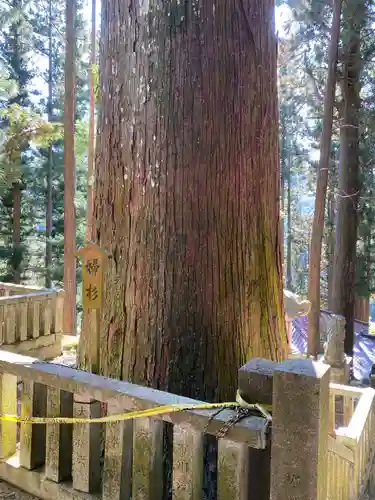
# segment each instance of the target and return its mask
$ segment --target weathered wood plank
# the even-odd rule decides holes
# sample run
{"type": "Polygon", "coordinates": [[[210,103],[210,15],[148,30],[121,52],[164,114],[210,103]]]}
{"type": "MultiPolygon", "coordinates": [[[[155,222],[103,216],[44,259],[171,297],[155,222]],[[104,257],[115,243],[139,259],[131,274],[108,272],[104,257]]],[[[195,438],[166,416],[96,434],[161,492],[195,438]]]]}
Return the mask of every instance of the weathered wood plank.
{"type": "Polygon", "coordinates": [[[157,500],[163,498],[163,429],[164,425],[162,421],[148,418],[134,420],[133,466],[133,500],[157,500]]]}
{"type": "Polygon", "coordinates": [[[174,426],[173,432],[173,465],[172,488],[172,496],[173,500],[202,500],[203,496],[203,433],[197,432],[188,424],[174,426]]]}
{"type": "Polygon", "coordinates": [[[4,312],[5,318],[5,343],[9,345],[16,343],[16,311],[17,305],[16,303],[7,306],[4,312]]]}
{"type": "Polygon", "coordinates": [[[35,293],[31,293],[15,295],[0,298],[0,304],[3,305],[7,305],[17,303],[21,300],[27,298],[27,300],[31,301],[31,302],[35,300],[42,300],[45,298],[51,298],[55,296],[57,292],[53,290],[45,290],[47,291],[42,290],[42,291],[35,293]]]}
{"type": "Polygon", "coordinates": [[[366,390],[365,388],[362,388],[350,386],[334,383],[331,382],[329,385],[329,390],[330,394],[333,394],[337,396],[347,396],[353,398],[357,398],[361,396],[366,390]]]}
{"type": "MultiPolygon", "coordinates": [[[[100,486],[100,470],[101,448],[101,428],[100,424],[73,424],[73,462],[72,467],[73,487],[79,491],[89,493],[93,493],[99,490],[100,486]]],[[[74,416],[82,418],[99,418],[101,413],[100,406],[100,402],[91,400],[83,395],[74,395],[74,416]]]]}
{"type": "Polygon", "coordinates": [[[328,430],[329,434],[333,435],[335,430],[336,412],[336,398],[334,394],[329,394],[329,413],[328,426],[328,430]]]}
{"type": "Polygon", "coordinates": [[[5,342],[5,326],[6,328],[5,319],[5,306],[2,306],[0,302],[0,346],[4,344],[5,342]]]}
{"type": "Polygon", "coordinates": [[[28,304],[27,300],[23,300],[25,301],[20,302],[18,308],[18,316],[17,329],[18,327],[17,337],[21,342],[27,340],[28,336],[28,318],[27,320],[28,312],[28,304]]]}
{"type": "MultiPolygon", "coordinates": [[[[10,373],[32,381],[43,383],[73,393],[80,393],[95,400],[106,401],[117,404],[120,412],[120,407],[129,410],[141,410],[153,408],[161,405],[180,404],[185,405],[201,403],[199,401],[170,394],[122,381],[107,378],[63,366],[40,362],[36,359],[0,350],[0,372],[10,373]]],[[[166,414],[158,417],[165,421],[176,424],[190,424],[198,431],[214,435],[221,429],[223,425],[235,416],[235,412],[231,410],[224,410],[212,419],[206,431],[208,420],[218,410],[192,410],[166,414]]],[[[260,417],[248,417],[229,429],[227,438],[256,448],[265,449],[267,442],[267,428],[265,420],[260,417]]]]}
{"type": "MultiPolygon", "coordinates": [[[[31,470],[43,465],[45,461],[46,441],[46,425],[42,424],[21,424],[20,451],[20,465],[25,468],[31,470]]],[[[45,385],[32,382],[28,380],[23,380],[22,384],[21,407],[21,417],[26,418],[34,416],[39,417],[46,416],[46,403],[47,389],[45,385]]]]}
{"type": "MultiPolygon", "coordinates": [[[[17,377],[13,375],[3,374],[0,377],[0,413],[4,414],[17,415],[17,377]]],[[[15,453],[17,441],[17,424],[13,422],[1,421],[0,440],[0,458],[6,458],[15,453]]]]}
{"type": "Polygon", "coordinates": [[[352,398],[348,396],[344,396],[343,399],[343,424],[344,426],[348,426],[350,422],[352,416],[354,412],[354,405],[353,398],[352,398]]]}
{"type": "Polygon", "coordinates": [[[35,338],[39,337],[39,313],[40,307],[39,302],[35,300],[30,300],[28,297],[28,327],[29,337],[35,338]]]}
{"type": "MultiPolygon", "coordinates": [[[[105,435],[105,449],[104,460],[103,477],[102,500],[130,500],[132,497],[132,460],[133,438],[133,420],[130,421],[106,424],[105,435]]],[[[109,408],[107,413],[116,413],[116,409],[114,412],[109,408]]]]}
{"type": "Polygon", "coordinates": [[[0,291],[7,292],[11,292],[18,295],[29,294],[43,292],[51,292],[48,289],[34,286],[27,286],[18,284],[10,283],[0,282],[0,291]]]}
{"type": "Polygon", "coordinates": [[[52,318],[52,333],[63,333],[63,317],[64,295],[64,290],[58,290],[53,298],[53,302],[52,307],[53,311],[52,318]]]}
{"type": "Polygon", "coordinates": [[[375,397],[375,390],[371,388],[366,388],[361,396],[352,416],[345,435],[353,438],[354,439],[359,439],[365,427],[374,403],[375,397]]]}
{"type": "Polygon", "coordinates": [[[225,439],[219,439],[218,444],[218,500],[248,500],[249,450],[248,446],[232,442],[225,439]]]}
{"type": "Polygon", "coordinates": [[[52,297],[47,297],[40,301],[40,327],[39,334],[45,336],[51,334],[52,320],[52,297]]]}
{"type": "MultiPolygon", "coordinates": [[[[46,478],[56,482],[59,482],[72,475],[72,425],[62,424],[53,424],[47,424],[46,433],[46,461],[45,472],[46,478]]],[[[73,416],[73,394],[51,387],[47,388],[47,416],[50,417],[64,416],[69,417],[73,416]]]]}

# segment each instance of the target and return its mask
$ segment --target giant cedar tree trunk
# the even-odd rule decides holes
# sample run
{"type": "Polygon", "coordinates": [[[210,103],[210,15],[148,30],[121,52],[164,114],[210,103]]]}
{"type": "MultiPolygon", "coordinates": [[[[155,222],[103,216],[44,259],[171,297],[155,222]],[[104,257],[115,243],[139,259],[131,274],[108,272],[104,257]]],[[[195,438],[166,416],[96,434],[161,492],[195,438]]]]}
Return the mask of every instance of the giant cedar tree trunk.
{"type": "Polygon", "coordinates": [[[328,70],[324,103],[323,127],[321,140],[319,166],[317,180],[315,205],[311,239],[310,248],[308,298],[311,303],[311,308],[308,318],[308,355],[317,356],[320,350],[320,334],[319,330],[320,316],[320,282],[322,241],[324,229],[324,218],[331,142],[333,115],[333,109],[335,97],[336,77],[336,70],[340,29],[341,7],[341,0],[334,0],[333,5],[333,14],[328,59],[328,70]]]}
{"type": "Polygon", "coordinates": [[[360,42],[360,29],[363,22],[364,10],[363,2],[349,1],[344,10],[345,27],[343,57],[343,75],[341,83],[343,100],[340,107],[341,115],[340,142],[339,183],[337,207],[335,250],[333,280],[333,292],[332,309],[334,313],[345,316],[346,322],[345,351],[348,355],[353,355],[355,285],[356,245],[357,238],[359,181],[359,150],[358,113],[360,105],[360,83],[361,65],[360,42]]]}
{"type": "Polygon", "coordinates": [[[101,373],[195,397],[213,399],[232,399],[237,385],[237,370],[249,357],[260,356],[280,360],[286,356],[286,338],[283,311],[279,229],[278,109],[277,100],[276,49],[273,0],[187,0],[183,2],[153,0],[145,10],[138,0],[125,0],[119,3],[104,0],[103,5],[103,23],[101,47],[101,110],[98,136],[94,215],[95,239],[111,256],[105,275],[105,297],[102,321],[101,373]]]}

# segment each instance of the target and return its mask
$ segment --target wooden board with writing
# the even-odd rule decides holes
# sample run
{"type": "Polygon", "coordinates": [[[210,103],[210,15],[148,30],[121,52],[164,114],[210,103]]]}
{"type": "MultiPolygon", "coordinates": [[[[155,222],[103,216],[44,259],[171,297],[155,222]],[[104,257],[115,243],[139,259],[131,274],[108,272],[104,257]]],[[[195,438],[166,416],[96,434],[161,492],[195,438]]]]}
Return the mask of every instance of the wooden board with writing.
{"type": "Polygon", "coordinates": [[[89,243],[77,252],[77,256],[81,256],[83,261],[82,270],[82,300],[84,309],[99,310],[102,308],[104,267],[106,256],[105,252],[97,245],[92,243],[89,243]]]}

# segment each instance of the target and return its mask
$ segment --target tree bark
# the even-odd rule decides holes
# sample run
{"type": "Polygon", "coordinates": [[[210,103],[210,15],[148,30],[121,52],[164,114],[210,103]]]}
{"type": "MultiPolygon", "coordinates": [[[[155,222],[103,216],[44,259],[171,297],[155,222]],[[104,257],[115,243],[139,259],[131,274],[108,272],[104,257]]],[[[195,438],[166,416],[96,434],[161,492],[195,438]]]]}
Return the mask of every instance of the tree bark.
{"type": "Polygon", "coordinates": [[[21,245],[21,187],[19,181],[13,185],[13,254],[14,258],[13,279],[13,283],[19,284],[21,280],[21,264],[22,260],[21,245]]]}
{"type": "MultiPolygon", "coordinates": [[[[53,204],[52,175],[53,175],[53,153],[52,144],[50,144],[48,148],[47,170],[46,181],[46,196],[47,200],[46,207],[46,243],[45,266],[45,285],[48,289],[52,287],[52,234],[53,222],[52,218],[53,204]]],[[[52,102],[53,96],[53,71],[52,48],[52,0],[49,0],[49,16],[48,35],[49,39],[48,44],[48,52],[49,58],[48,65],[48,96],[47,109],[49,122],[53,121],[53,106],[52,102]]]]}
{"type": "Polygon", "coordinates": [[[287,238],[287,268],[286,272],[287,282],[287,289],[291,291],[293,290],[292,275],[292,241],[291,218],[291,162],[290,151],[288,155],[287,166],[287,225],[288,229],[287,238]]]}
{"type": "Polygon", "coordinates": [[[76,224],[75,201],[75,144],[74,140],[75,118],[75,8],[76,10],[75,0],[67,0],[66,5],[66,49],[65,72],[65,92],[64,115],[64,183],[65,187],[64,194],[64,287],[65,291],[64,310],[64,319],[63,328],[65,334],[71,335],[76,333],[76,262],[75,258],[76,244],[76,224]]]}
{"type": "Polygon", "coordinates": [[[315,357],[318,355],[320,348],[320,335],[319,331],[320,309],[320,280],[321,258],[322,241],[324,228],[324,218],[330,154],[333,116],[333,109],[335,96],[336,76],[336,69],[340,31],[341,5],[341,0],[334,0],[333,5],[333,14],[331,32],[331,37],[328,58],[328,71],[324,102],[323,128],[320,149],[320,156],[316,191],[315,206],[312,230],[310,249],[308,294],[308,298],[311,303],[311,309],[308,318],[308,354],[315,357]]]}
{"type": "MultiPolygon", "coordinates": [[[[85,237],[87,242],[92,241],[93,237],[93,213],[94,191],[95,169],[95,93],[94,84],[95,84],[93,67],[96,63],[96,0],[92,0],[91,31],[90,77],[89,86],[89,134],[88,157],[88,186],[87,209],[86,232],[85,237]]],[[[85,311],[82,317],[82,327],[79,346],[78,350],[77,363],[80,368],[94,373],[98,373],[98,359],[91,359],[93,350],[89,348],[92,341],[97,345],[97,339],[100,335],[100,311],[85,311]]]]}
{"type": "Polygon", "coordinates": [[[370,311],[369,306],[369,297],[362,297],[357,294],[355,296],[354,318],[356,320],[362,321],[367,323],[369,320],[370,311]]]}
{"type": "Polygon", "coordinates": [[[287,150],[286,145],[286,130],[285,109],[281,104],[280,109],[280,176],[280,207],[281,211],[280,220],[280,227],[281,255],[281,259],[283,271],[283,275],[285,276],[285,254],[284,250],[285,236],[285,189],[286,167],[287,150]]]}
{"type": "Polygon", "coordinates": [[[328,309],[332,311],[333,289],[333,265],[334,259],[335,237],[335,232],[334,228],[335,224],[335,208],[334,191],[330,189],[328,195],[328,204],[327,217],[328,221],[327,236],[327,246],[326,244],[327,252],[326,251],[327,259],[327,295],[328,309]]]}
{"type": "MultiPolygon", "coordinates": [[[[19,284],[21,280],[21,270],[23,258],[21,244],[21,179],[12,185],[13,208],[12,218],[13,228],[13,247],[12,272],[12,279],[14,283],[19,284]]],[[[11,42],[13,51],[11,65],[18,87],[18,94],[12,101],[22,107],[26,105],[25,100],[26,90],[28,79],[24,76],[28,73],[24,71],[22,63],[22,41],[20,35],[20,25],[17,19],[13,19],[10,29],[14,38],[11,42]]],[[[12,6],[16,13],[21,11],[23,3],[18,0],[13,0],[12,6]]],[[[23,162],[22,153],[20,154],[21,166],[23,162]]],[[[22,171],[21,176],[22,179],[22,171]]]]}
{"type": "Polygon", "coordinates": [[[91,242],[93,235],[93,186],[95,174],[95,104],[94,81],[93,68],[96,63],[96,0],[92,0],[91,33],[90,75],[89,88],[89,133],[88,156],[88,189],[87,210],[86,233],[86,240],[91,242]]]}
{"type": "Polygon", "coordinates": [[[101,330],[101,373],[186,395],[209,400],[233,398],[237,387],[237,370],[249,357],[260,356],[280,360],[286,357],[287,347],[283,308],[279,220],[278,120],[276,46],[273,0],[257,0],[217,2],[213,0],[152,2],[146,10],[135,0],[117,3],[106,0],[102,4],[104,24],[101,34],[101,101],[98,133],[94,214],[95,240],[111,257],[105,273],[105,296],[101,330]]]}
{"type": "Polygon", "coordinates": [[[354,314],[356,267],[356,250],[358,215],[359,183],[359,125],[358,114],[360,106],[360,76],[361,72],[360,31],[364,15],[364,7],[363,2],[350,1],[344,10],[345,28],[343,55],[343,77],[341,83],[343,101],[340,107],[341,114],[340,141],[339,190],[337,204],[335,249],[333,283],[333,312],[345,316],[346,322],[345,349],[346,354],[352,356],[354,339],[354,314]]]}

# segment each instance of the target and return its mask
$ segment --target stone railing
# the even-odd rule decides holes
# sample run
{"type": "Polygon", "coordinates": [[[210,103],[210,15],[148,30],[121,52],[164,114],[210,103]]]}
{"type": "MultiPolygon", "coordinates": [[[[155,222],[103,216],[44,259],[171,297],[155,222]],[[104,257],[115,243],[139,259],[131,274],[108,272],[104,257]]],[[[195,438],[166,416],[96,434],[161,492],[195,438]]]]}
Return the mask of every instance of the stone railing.
{"type": "MultiPolygon", "coordinates": [[[[361,500],[365,492],[375,484],[372,468],[375,447],[374,390],[347,387],[329,382],[331,368],[324,363],[303,359],[289,360],[281,364],[255,358],[239,370],[239,393],[246,402],[272,406],[272,433],[267,420],[258,414],[236,421],[238,415],[235,410],[187,410],[107,423],[60,423],[53,421],[38,424],[20,423],[4,420],[0,428],[0,478],[44,500],[66,499],[83,500],[160,500],[168,498],[202,500],[213,498],[220,500],[289,500],[293,498],[307,500],[361,500]]],[[[33,417],[79,417],[87,419],[174,404],[187,405],[200,402],[163,392],[6,352],[0,350],[0,414],[20,415],[24,420],[33,417]]]]}
{"type": "MultiPolygon", "coordinates": [[[[230,422],[238,414],[233,410],[228,409],[217,414],[217,410],[186,411],[161,415],[155,418],[145,418],[102,424],[33,424],[21,423],[19,437],[16,423],[3,421],[0,430],[0,478],[44,500],[67,499],[88,499],[119,500],[126,499],[163,500],[163,492],[171,491],[174,499],[182,500],[186,499],[203,500],[203,491],[205,434],[215,436],[227,424],[229,432],[217,441],[214,464],[210,463],[210,474],[216,473],[217,498],[223,500],[262,499],[259,470],[263,463],[269,464],[269,445],[266,421],[263,417],[251,416],[230,427],[230,422]],[[167,434],[174,439],[169,441],[171,447],[165,446],[167,434]],[[165,463],[171,464],[172,470],[166,473],[165,463]]],[[[103,414],[103,407],[108,415],[135,410],[145,410],[161,405],[199,403],[193,400],[49,363],[41,363],[37,360],[0,350],[0,396],[1,414],[16,414],[19,407],[22,417],[41,416],[58,417],[56,416],[95,418],[103,414]],[[22,380],[21,394],[16,393],[18,380],[22,380]]],[[[266,471],[266,488],[269,489],[269,476],[266,471]]]]}
{"type": "Polygon", "coordinates": [[[64,294],[63,290],[47,289],[4,283],[0,283],[0,347],[5,350],[35,356],[41,359],[52,359],[61,354],[61,347],[62,325],[64,294]]]}
{"type": "Polygon", "coordinates": [[[369,491],[375,494],[375,470],[373,466],[375,450],[375,390],[368,388],[363,389],[329,382],[333,368],[322,361],[317,362],[295,357],[282,365],[261,359],[252,360],[239,370],[239,392],[248,402],[262,401],[273,406],[271,481],[271,499],[303,498],[310,500],[364,500],[369,491]],[[288,483],[288,475],[299,479],[294,483],[288,483]],[[279,490],[276,494],[278,477],[279,490]],[[274,495],[272,488],[275,483],[274,495]],[[289,409],[287,404],[289,398],[289,409]]]}

